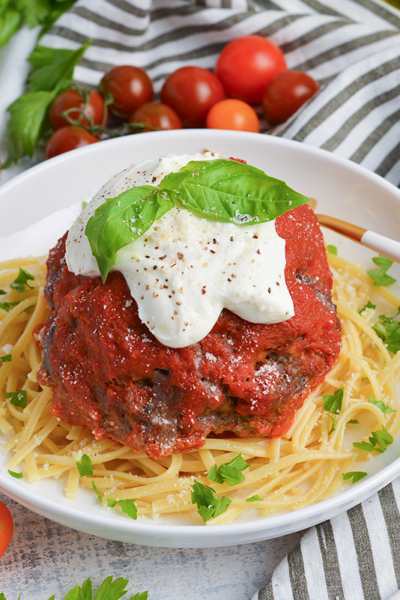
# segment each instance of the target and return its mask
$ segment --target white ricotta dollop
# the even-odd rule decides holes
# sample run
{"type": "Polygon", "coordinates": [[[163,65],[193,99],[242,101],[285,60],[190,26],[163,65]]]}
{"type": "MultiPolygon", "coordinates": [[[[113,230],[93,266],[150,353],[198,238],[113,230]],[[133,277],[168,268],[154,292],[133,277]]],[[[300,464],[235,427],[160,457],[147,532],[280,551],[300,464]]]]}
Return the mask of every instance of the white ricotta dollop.
{"type": "MultiPolygon", "coordinates": [[[[185,347],[202,340],[211,330],[224,307],[248,321],[267,324],[285,321],[294,315],[293,303],[285,282],[285,241],[276,234],[275,221],[248,226],[210,221],[196,216],[187,210],[175,208],[168,212],[137,240],[118,251],[116,263],[112,270],[118,270],[124,275],[132,296],[137,303],[140,317],[160,343],[174,348],[185,347]]],[[[109,198],[115,197],[134,186],[147,185],[157,186],[167,174],[177,172],[191,160],[212,160],[218,157],[207,152],[193,155],[172,155],[156,160],[148,160],[129,168],[114,176],[94,197],[70,229],[67,240],[66,260],[69,270],[76,274],[99,275],[99,270],[84,231],[88,220],[97,208],[109,198]]]]}

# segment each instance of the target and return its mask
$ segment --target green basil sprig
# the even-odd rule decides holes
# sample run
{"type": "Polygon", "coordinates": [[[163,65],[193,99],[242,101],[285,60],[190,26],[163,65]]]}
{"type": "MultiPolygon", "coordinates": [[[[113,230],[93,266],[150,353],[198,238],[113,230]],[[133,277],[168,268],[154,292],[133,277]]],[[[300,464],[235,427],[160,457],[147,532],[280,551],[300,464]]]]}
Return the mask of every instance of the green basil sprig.
{"type": "Polygon", "coordinates": [[[117,251],[132,242],[148,230],[152,224],[175,206],[189,210],[199,217],[214,221],[229,222],[239,225],[251,225],[271,221],[291,209],[309,202],[308,198],[292,190],[283,181],[270,177],[255,167],[229,159],[218,159],[211,161],[191,161],[178,172],[167,175],[161,182],[159,187],[147,186],[136,187],[108,200],[96,210],[94,214],[88,221],[85,231],[104,283],[110,270],[115,263],[117,251]]]}

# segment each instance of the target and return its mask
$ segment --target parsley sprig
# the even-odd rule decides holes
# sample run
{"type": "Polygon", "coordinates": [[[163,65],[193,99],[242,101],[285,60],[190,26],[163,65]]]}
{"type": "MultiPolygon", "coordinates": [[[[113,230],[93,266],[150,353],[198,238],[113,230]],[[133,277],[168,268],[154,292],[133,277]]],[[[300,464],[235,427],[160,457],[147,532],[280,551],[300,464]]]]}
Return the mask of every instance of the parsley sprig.
{"type": "Polygon", "coordinates": [[[348,480],[352,479],[352,483],[354,484],[356,483],[368,475],[366,472],[356,471],[352,472],[342,473],[343,480],[348,480]]]}
{"type": "MultiPolygon", "coordinates": [[[[121,577],[116,579],[109,575],[102,583],[94,597],[93,596],[93,587],[90,577],[81,585],[83,586],[76,585],[65,595],[64,600],[120,600],[128,591],[126,587],[130,581],[121,577]]],[[[129,599],[131,600],[148,600],[148,591],[144,592],[139,592],[129,599]]],[[[0,593],[0,600],[6,600],[4,593],[0,593]]],[[[55,594],[48,600],[55,600],[56,598],[55,594]]]]}
{"type": "Polygon", "coordinates": [[[19,267],[19,273],[15,280],[10,284],[10,288],[15,290],[20,293],[24,293],[26,288],[33,289],[29,284],[28,281],[36,280],[34,276],[25,270],[19,267]]]}
{"type": "Polygon", "coordinates": [[[377,323],[372,327],[391,353],[396,354],[400,349],[400,306],[396,315],[389,317],[381,314],[377,323]]]}
{"type": "Polygon", "coordinates": [[[224,495],[219,500],[214,489],[209,486],[207,486],[196,480],[192,486],[191,498],[192,504],[197,504],[198,509],[198,513],[203,520],[205,522],[225,512],[233,501],[224,495]]]}
{"type": "Polygon", "coordinates": [[[363,451],[370,452],[377,451],[382,453],[386,450],[388,446],[392,444],[394,440],[391,434],[387,430],[384,425],[381,430],[371,432],[371,436],[368,438],[370,443],[364,441],[362,442],[353,443],[354,447],[363,451]]]}
{"type": "Polygon", "coordinates": [[[83,454],[81,458],[81,462],[76,461],[76,465],[78,469],[79,473],[81,477],[88,476],[93,476],[93,467],[92,462],[89,456],[85,453],[86,454],[83,454]]]}
{"type": "Polygon", "coordinates": [[[397,412],[397,411],[389,406],[389,405],[382,401],[378,401],[372,396],[368,397],[368,401],[376,406],[385,414],[393,413],[397,412]]]}
{"type": "Polygon", "coordinates": [[[342,407],[344,391],[344,387],[342,387],[333,393],[335,394],[323,395],[323,401],[324,409],[328,412],[335,414],[339,414],[342,407]]]}
{"type": "Polygon", "coordinates": [[[218,469],[215,463],[207,475],[210,480],[221,484],[225,482],[232,486],[244,482],[245,478],[241,471],[248,469],[250,465],[243,458],[241,454],[240,454],[230,461],[222,464],[218,469]]]}
{"type": "MultiPolygon", "coordinates": [[[[138,512],[135,500],[133,499],[119,500],[107,498],[107,503],[109,507],[114,508],[118,503],[123,513],[124,513],[131,518],[135,520],[137,519],[138,512]]],[[[103,504],[103,499],[94,481],[92,481],[92,486],[97,495],[99,502],[103,504]]]]}
{"type": "Polygon", "coordinates": [[[382,255],[377,256],[372,259],[375,264],[379,267],[378,269],[368,270],[367,272],[374,281],[374,286],[387,286],[397,281],[395,279],[387,274],[388,269],[390,268],[394,261],[382,255]]]}

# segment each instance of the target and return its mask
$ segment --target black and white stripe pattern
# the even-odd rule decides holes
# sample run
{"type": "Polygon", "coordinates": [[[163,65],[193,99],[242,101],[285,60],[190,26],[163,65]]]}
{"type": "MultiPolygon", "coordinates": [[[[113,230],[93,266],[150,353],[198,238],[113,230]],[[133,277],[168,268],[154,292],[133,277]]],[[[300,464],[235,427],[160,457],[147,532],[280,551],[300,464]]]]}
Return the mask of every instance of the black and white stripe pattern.
{"type": "Polygon", "coordinates": [[[400,185],[400,13],[378,0],[341,0],[335,3],[330,0],[259,0],[258,4],[249,0],[81,0],[69,12],[65,13],[53,28],[42,40],[43,44],[56,47],[76,48],[89,37],[94,41],[75,73],[78,80],[89,85],[97,85],[105,71],[118,64],[133,64],[148,70],[158,93],[167,75],[181,66],[192,64],[212,69],[224,44],[238,36],[256,34],[267,36],[285,52],[289,68],[306,71],[321,83],[322,90],[289,123],[268,132],[329,150],[373,170],[396,185],[400,185]]]}
{"type": "MultiPolygon", "coordinates": [[[[132,64],[146,69],[159,92],[166,76],[179,67],[195,64],[212,70],[222,47],[229,41],[242,35],[257,34],[266,36],[284,50],[289,68],[307,71],[321,83],[321,91],[287,123],[267,132],[328,150],[373,170],[396,185],[400,185],[400,13],[378,0],[260,0],[249,0],[80,0],[41,41],[44,45],[74,49],[89,37],[94,41],[74,74],[79,81],[93,86],[97,85],[105,71],[115,65],[132,64]]],[[[284,559],[275,571],[271,581],[255,596],[253,600],[387,600],[400,586],[400,479],[369,500],[342,515],[311,529],[303,538],[300,545],[284,559]]]]}
{"type": "Polygon", "coordinates": [[[303,537],[300,543],[277,567],[270,582],[259,591],[251,600],[388,600],[400,587],[400,479],[394,482],[369,499],[346,513],[313,528],[303,537]]]}

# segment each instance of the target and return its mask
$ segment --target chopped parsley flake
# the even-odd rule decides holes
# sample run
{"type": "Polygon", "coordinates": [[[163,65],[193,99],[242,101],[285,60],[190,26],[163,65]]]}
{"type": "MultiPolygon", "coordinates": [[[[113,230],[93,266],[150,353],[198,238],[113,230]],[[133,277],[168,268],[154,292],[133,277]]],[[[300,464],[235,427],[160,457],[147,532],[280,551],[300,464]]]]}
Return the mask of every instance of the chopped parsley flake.
{"type": "Polygon", "coordinates": [[[363,451],[370,452],[377,451],[382,453],[386,450],[388,446],[392,444],[394,440],[391,434],[387,430],[383,425],[381,430],[371,432],[371,436],[369,438],[369,443],[364,441],[359,443],[353,443],[354,447],[363,451]]]}
{"type": "Polygon", "coordinates": [[[8,473],[13,477],[18,479],[22,479],[23,477],[23,473],[19,472],[16,472],[9,470],[8,469],[8,473]]]}
{"type": "Polygon", "coordinates": [[[363,311],[369,308],[372,309],[376,309],[376,305],[372,304],[371,301],[368,301],[367,304],[363,305],[364,306],[360,309],[359,314],[362,314],[363,311]]]}
{"type": "Polygon", "coordinates": [[[207,476],[210,480],[221,484],[225,482],[232,486],[245,481],[245,476],[240,472],[250,467],[250,465],[243,459],[241,454],[240,454],[229,462],[222,464],[219,468],[214,464],[207,476]]]}
{"type": "Polygon", "coordinates": [[[246,502],[250,502],[263,501],[263,498],[256,494],[256,495],[253,496],[247,499],[246,498],[246,502]]]}
{"type": "Polygon", "coordinates": [[[344,391],[344,387],[342,387],[335,391],[333,395],[327,395],[323,396],[323,401],[324,409],[328,412],[335,414],[339,414],[342,407],[344,391]]]}
{"type": "Polygon", "coordinates": [[[397,313],[392,317],[388,317],[384,315],[380,315],[377,323],[373,327],[374,330],[381,339],[391,353],[396,354],[400,349],[400,323],[399,319],[400,313],[400,306],[397,313]]]}
{"type": "Polygon", "coordinates": [[[356,483],[368,475],[366,472],[355,471],[353,472],[342,473],[343,480],[348,480],[352,479],[352,483],[354,484],[356,483]]]}
{"type": "Polygon", "coordinates": [[[327,247],[327,251],[331,254],[336,256],[338,254],[337,247],[333,245],[328,245],[327,247]]]}
{"type": "Polygon", "coordinates": [[[382,255],[377,256],[372,259],[375,264],[380,268],[366,271],[374,281],[374,286],[386,286],[395,282],[397,280],[387,274],[387,270],[391,267],[394,261],[382,255]]]}
{"type": "Polygon", "coordinates": [[[88,476],[93,476],[93,467],[92,462],[90,458],[87,454],[83,454],[81,458],[81,462],[76,462],[76,465],[78,469],[79,473],[81,477],[88,476]]]}
{"type": "Polygon", "coordinates": [[[12,358],[12,356],[11,354],[7,354],[7,355],[0,356],[0,360],[3,362],[11,362],[12,358]]]}
{"type": "Polygon", "coordinates": [[[214,518],[226,511],[232,502],[228,497],[224,496],[219,500],[214,489],[201,483],[195,479],[195,483],[192,485],[191,500],[193,504],[197,504],[198,509],[198,513],[205,523],[212,518],[214,518]]]}
{"type": "Polygon", "coordinates": [[[22,391],[20,392],[6,392],[5,397],[6,399],[10,399],[10,403],[13,405],[24,409],[27,405],[27,393],[26,391],[22,391]]]}
{"type": "Polygon", "coordinates": [[[25,270],[19,267],[19,273],[17,277],[10,285],[11,288],[16,290],[17,292],[21,293],[25,292],[25,288],[34,289],[27,282],[31,280],[35,280],[34,276],[25,270]]]}
{"type": "Polygon", "coordinates": [[[396,410],[392,408],[382,401],[376,401],[374,397],[370,396],[367,401],[378,407],[383,413],[387,414],[397,412],[396,410]]]}

